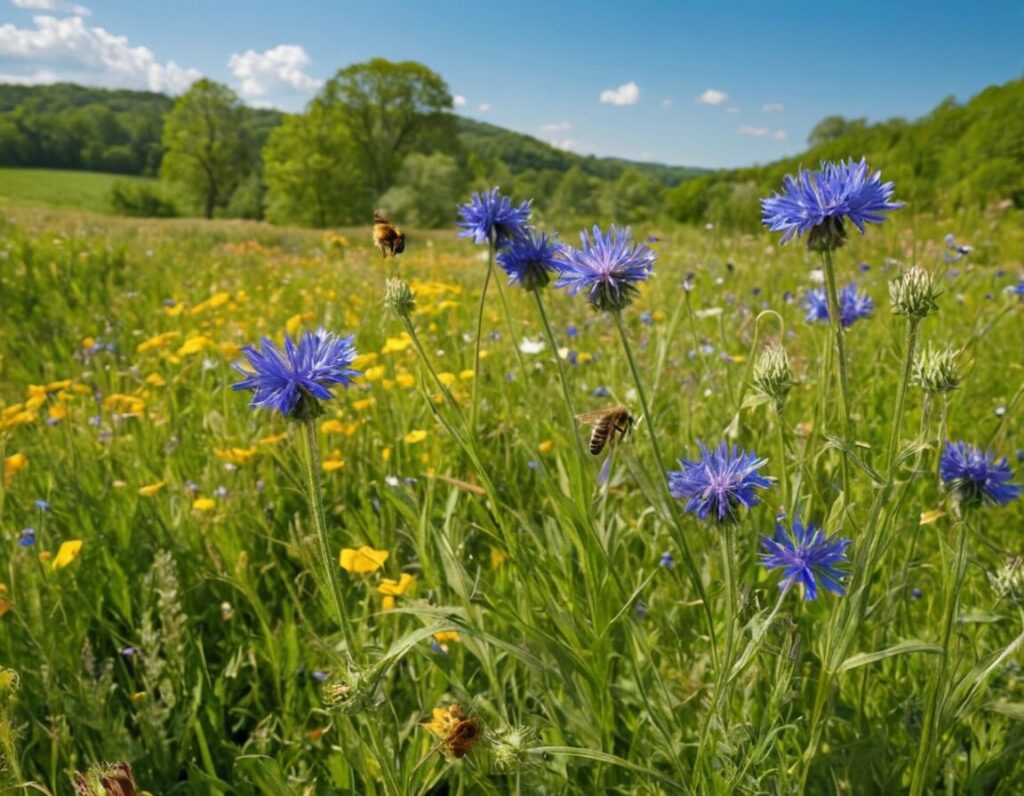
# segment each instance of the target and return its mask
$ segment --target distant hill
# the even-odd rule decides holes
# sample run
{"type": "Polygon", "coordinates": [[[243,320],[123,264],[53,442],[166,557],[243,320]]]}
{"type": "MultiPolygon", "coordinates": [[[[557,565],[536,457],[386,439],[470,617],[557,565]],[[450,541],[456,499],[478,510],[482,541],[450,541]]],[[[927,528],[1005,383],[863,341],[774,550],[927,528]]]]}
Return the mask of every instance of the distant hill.
{"type": "Polygon", "coordinates": [[[961,207],[984,207],[998,203],[1024,207],[1024,78],[987,88],[962,104],[950,96],[925,116],[912,122],[900,117],[869,125],[865,119],[846,119],[836,116],[825,118],[810,132],[807,152],[762,166],[712,172],[676,186],[665,195],[668,214],[679,221],[711,221],[746,226],[756,222],[760,210],[756,199],[780,188],[783,176],[801,167],[817,167],[820,161],[865,157],[872,168],[882,170],[884,179],[896,182],[897,195],[917,211],[954,210],[961,207]]]}
{"type": "MultiPolygon", "coordinates": [[[[173,105],[173,98],[156,92],[92,88],[69,83],[35,86],[0,84],[0,166],[76,169],[127,174],[152,175],[158,173],[161,154],[160,139],[163,117],[173,105]]],[[[567,152],[530,136],[456,116],[460,142],[466,153],[485,160],[499,158],[515,176],[529,170],[550,170],[563,173],[577,165],[588,175],[606,180],[615,179],[630,168],[670,187],[707,170],[582,155],[567,152]]],[[[270,128],[279,124],[284,114],[275,110],[246,108],[247,125],[257,145],[261,147],[270,128]]]]}
{"type": "Polygon", "coordinates": [[[458,130],[461,142],[467,151],[485,159],[499,158],[515,176],[528,170],[565,172],[574,167],[579,167],[585,174],[605,180],[617,179],[628,168],[653,178],[662,184],[671,187],[685,180],[709,172],[705,169],[632,161],[623,159],[580,155],[557,148],[534,137],[463,117],[458,117],[458,130]]]}

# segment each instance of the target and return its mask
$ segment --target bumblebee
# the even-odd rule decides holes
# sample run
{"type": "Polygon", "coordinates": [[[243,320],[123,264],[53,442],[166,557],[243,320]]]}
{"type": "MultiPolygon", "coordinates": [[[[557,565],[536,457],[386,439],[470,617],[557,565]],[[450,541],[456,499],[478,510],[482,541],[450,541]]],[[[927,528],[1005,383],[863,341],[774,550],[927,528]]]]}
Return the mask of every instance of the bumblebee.
{"type": "Polygon", "coordinates": [[[374,212],[373,242],[376,247],[380,252],[383,258],[403,253],[405,246],[405,236],[400,229],[393,226],[384,212],[379,210],[374,212]]]}

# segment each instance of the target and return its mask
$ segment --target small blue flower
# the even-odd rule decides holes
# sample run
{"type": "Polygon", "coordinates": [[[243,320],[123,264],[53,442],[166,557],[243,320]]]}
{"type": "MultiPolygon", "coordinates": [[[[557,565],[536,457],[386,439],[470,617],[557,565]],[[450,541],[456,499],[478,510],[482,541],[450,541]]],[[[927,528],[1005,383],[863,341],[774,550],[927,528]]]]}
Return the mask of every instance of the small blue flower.
{"type": "Polygon", "coordinates": [[[566,333],[569,338],[574,338],[578,337],[579,332],[575,325],[570,325],[566,327],[566,333]]]}
{"type": "Polygon", "coordinates": [[[351,336],[342,338],[322,329],[315,332],[307,331],[296,344],[289,335],[285,336],[284,352],[267,338],[262,338],[262,352],[253,346],[247,346],[242,349],[252,370],[236,363],[235,368],[247,378],[233,385],[234,390],[254,390],[250,405],[253,409],[262,407],[280,411],[282,415],[289,416],[296,412],[304,398],[326,400],[333,397],[328,387],[334,384],[348,385],[359,373],[349,368],[356,355],[351,336]]]}
{"type": "Polygon", "coordinates": [[[90,417],[88,421],[89,425],[94,426],[100,426],[102,422],[102,417],[98,415],[93,415],[95,416],[90,417]]]}
{"type": "Polygon", "coordinates": [[[797,177],[787,175],[783,181],[783,192],[761,199],[763,223],[772,231],[783,232],[781,242],[786,243],[794,236],[809,233],[808,246],[814,249],[830,250],[842,245],[845,239],[844,219],[850,219],[862,234],[866,223],[880,223],[885,220],[883,213],[903,207],[904,203],[891,201],[894,191],[893,182],[882,183],[880,170],[871,174],[864,158],[857,162],[852,160],[835,163],[823,162],[820,171],[799,170],[797,177]]]}
{"type": "Polygon", "coordinates": [[[914,588],[912,591],[912,596],[918,600],[922,598],[923,594],[922,590],[919,588],[914,588]]]}
{"type": "MultiPolygon", "coordinates": [[[[855,283],[851,283],[839,291],[837,296],[840,309],[840,323],[845,328],[853,324],[856,320],[869,317],[874,307],[874,301],[865,293],[859,292],[855,283]]],[[[808,322],[827,322],[829,318],[827,297],[824,288],[811,288],[804,296],[803,305],[807,312],[804,319],[808,322]]]]}
{"type": "Polygon", "coordinates": [[[512,239],[506,247],[498,254],[497,261],[500,267],[509,274],[508,285],[520,285],[527,290],[535,290],[545,287],[550,279],[550,274],[557,266],[557,257],[562,246],[542,233],[536,235],[524,230],[524,233],[512,239]]]}
{"type": "Polygon", "coordinates": [[[761,502],[755,490],[771,487],[771,481],[760,474],[760,469],[767,461],[723,442],[714,450],[708,449],[703,442],[698,442],[701,458],[695,461],[681,459],[682,470],[668,472],[668,481],[671,494],[677,499],[688,500],[685,511],[697,513],[698,519],[724,523],[737,520],[739,507],[749,508],[761,502]]]}
{"type": "Polygon", "coordinates": [[[593,390],[592,395],[597,398],[606,397],[611,394],[609,389],[605,386],[598,386],[593,390]]]}
{"type": "Polygon", "coordinates": [[[523,233],[529,220],[531,201],[526,201],[516,208],[509,197],[502,195],[497,187],[489,192],[474,193],[469,202],[459,207],[460,221],[456,224],[463,229],[458,233],[459,237],[472,238],[476,244],[486,244],[492,242],[498,250],[523,233]]]}
{"type": "Polygon", "coordinates": [[[814,600],[818,594],[818,581],[826,589],[838,595],[845,595],[845,590],[841,582],[847,574],[837,567],[847,562],[846,552],[851,540],[826,537],[820,527],[810,522],[805,526],[797,519],[793,519],[792,534],[787,533],[783,525],[778,523],[773,537],[763,537],[761,545],[767,552],[761,554],[763,566],[768,570],[783,568],[784,579],[780,583],[780,589],[788,589],[797,584],[801,586],[805,600],[814,600]]]}
{"type": "Polygon", "coordinates": [[[596,224],[591,235],[585,230],[581,232],[581,248],[563,246],[562,257],[556,267],[560,274],[555,287],[568,289],[569,295],[573,296],[585,289],[592,306],[598,310],[619,311],[630,303],[638,292],[637,284],[649,278],[657,254],[646,245],[633,242],[630,230],[611,225],[607,234],[603,234],[596,224]]]}
{"type": "Polygon", "coordinates": [[[536,460],[529,460],[528,465],[529,469],[534,470],[540,470],[542,465],[540,461],[536,460]]]}
{"type": "Polygon", "coordinates": [[[660,564],[663,568],[670,569],[674,566],[674,560],[671,552],[665,551],[667,552],[663,553],[659,561],[660,564]]]}
{"type": "Polygon", "coordinates": [[[24,528],[21,532],[18,539],[18,545],[21,547],[29,547],[35,544],[36,540],[36,531],[32,528],[24,528]]]}
{"type": "Polygon", "coordinates": [[[215,490],[215,494],[222,499],[228,497],[228,491],[226,487],[222,486],[218,486],[215,490]]]}
{"type": "Polygon", "coordinates": [[[135,657],[138,653],[137,647],[130,646],[126,646],[120,650],[120,655],[127,659],[131,659],[135,657]]]}
{"type": "Polygon", "coordinates": [[[53,508],[50,503],[43,499],[36,499],[34,503],[37,508],[41,511],[49,511],[53,508]]]}
{"type": "Polygon", "coordinates": [[[642,323],[649,326],[653,324],[653,318],[652,313],[648,311],[645,311],[640,314],[639,319],[642,323]]]}
{"type": "Polygon", "coordinates": [[[643,619],[648,616],[648,609],[646,603],[642,600],[638,599],[635,605],[635,613],[638,618],[643,619]]]}
{"type": "Polygon", "coordinates": [[[964,507],[975,507],[983,505],[1005,505],[1021,495],[1021,485],[1010,482],[1013,475],[1006,458],[995,461],[995,454],[962,441],[957,443],[947,442],[940,459],[940,476],[943,482],[964,507]]]}
{"type": "Polygon", "coordinates": [[[329,676],[328,672],[321,670],[314,670],[312,673],[312,678],[318,682],[323,682],[327,680],[329,676]]]}

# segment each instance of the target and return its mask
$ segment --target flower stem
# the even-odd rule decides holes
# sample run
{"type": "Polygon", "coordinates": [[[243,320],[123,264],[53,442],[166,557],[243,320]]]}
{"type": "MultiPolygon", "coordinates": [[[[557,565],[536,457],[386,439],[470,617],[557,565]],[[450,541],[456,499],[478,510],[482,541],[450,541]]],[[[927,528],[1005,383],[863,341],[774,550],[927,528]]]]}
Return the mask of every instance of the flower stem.
{"type": "Polygon", "coordinates": [[[340,585],[335,568],[336,564],[331,552],[323,503],[320,476],[320,461],[315,419],[311,411],[303,421],[304,433],[304,462],[306,473],[307,496],[311,513],[313,517],[318,539],[321,562],[324,568],[330,597],[333,601],[346,645],[346,654],[350,660],[354,658],[357,652],[340,585]]]}
{"type": "Polygon", "coordinates": [[[927,779],[930,773],[934,741],[939,724],[937,714],[940,697],[946,686],[947,670],[951,654],[950,644],[958,612],[960,595],[966,570],[967,528],[966,520],[959,523],[958,546],[951,579],[947,580],[946,609],[943,628],[942,645],[943,650],[938,668],[933,677],[927,697],[923,724],[911,781],[910,792],[911,796],[920,796],[924,791],[927,779]]]}
{"type": "MultiPolygon", "coordinates": [[[[835,276],[832,251],[826,248],[822,253],[822,257],[826,279],[829,318],[832,325],[837,355],[837,370],[840,393],[840,415],[844,440],[848,441],[851,429],[850,424],[847,373],[847,358],[845,342],[845,333],[842,323],[835,276]]],[[[849,501],[849,476],[848,465],[845,454],[841,454],[840,462],[843,491],[849,501]]]]}
{"type": "Polygon", "coordinates": [[[532,290],[537,305],[538,313],[541,319],[547,341],[554,353],[557,370],[567,413],[568,429],[574,440],[580,459],[585,461],[585,454],[583,446],[576,428],[576,412],[564,366],[559,355],[556,341],[546,312],[540,290],[532,290]]]}
{"type": "Polygon", "coordinates": [[[893,424],[888,446],[886,462],[887,466],[888,479],[891,483],[893,478],[896,464],[895,459],[898,447],[906,395],[911,376],[916,345],[919,319],[912,318],[908,321],[904,365],[895,405],[893,424]]]}
{"type": "Polygon", "coordinates": [[[788,489],[788,474],[786,468],[787,459],[786,454],[785,430],[782,409],[780,408],[776,413],[775,419],[776,423],[777,439],[779,451],[779,466],[780,470],[779,483],[782,494],[782,506],[787,515],[791,509],[789,504],[788,489]]]}
{"type": "Polygon", "coordinates": [[[479,403],[480,359],[483,319],[487,292],[493,269],[495,249],[493,239],[490,239],[488,247],[488,263],[479,303],[477,317],[474,357],[473,379],[470,418],[470,434],[475,435],[477,422],[479,403]]]}
{"type": "Polygon", "coordinates": [[[669,489],[652,414],[650,410],[628,338],[619,312],[612,312],[641,404],[645,426],[648,432],[658,471],[657,476],[667,499],[666,510],[672,522],[673,536],[683,555],[684,563],[693,586],[701,602],[710,640],[714,665],[718,668],[717,645],[713,614],[701,576],[687,541],[681,521],[675,506],[675,501],[669,489]]]}
{"type": "Polygon", "coordinates": [[[496,279],[495,282],[510,338],[519,367],[525,384],[529,381],[529,374],[520,349],[519,338],[516,333],[506,295],[500,279],[496,279]]]}

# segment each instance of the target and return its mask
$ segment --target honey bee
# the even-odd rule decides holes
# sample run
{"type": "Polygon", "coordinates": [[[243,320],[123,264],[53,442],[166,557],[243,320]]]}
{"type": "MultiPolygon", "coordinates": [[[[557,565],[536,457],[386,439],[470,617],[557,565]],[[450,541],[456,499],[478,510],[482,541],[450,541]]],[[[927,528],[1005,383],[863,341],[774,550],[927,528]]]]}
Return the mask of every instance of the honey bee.
{"type": "Polygon", "coordinates": [[[625,407],[620,406],[607,409],[584,413],[576,416],[577,421],[593,427],[590,440],[589,447],[591,454],[596,456],[601,453],[607,445],[614,445],[617,439],[622,439],[629,431],[634,423],[634,419],[625,407]]]}
{"type": "Polygon", "coordinates": [[[403,253],[405,246],[405,235],[400,230],[392,225],[383,211],[378,210],[374,212],[373,240],[375,245],[381,253],[382,257],[393,256],[403,253]]]}
{"type": "Polygon", "coordinates": [[[452,757],[461,758],[468,754],[479,738],[481,733],[480,722],[475,718],[466,716],[457,705],[453,705],[450,710],[452,718],[456,720],[444,741],[444,747],[452,757]]]}

